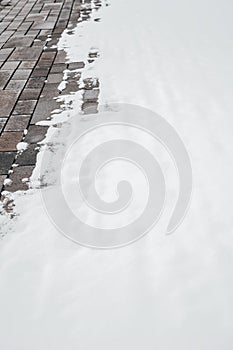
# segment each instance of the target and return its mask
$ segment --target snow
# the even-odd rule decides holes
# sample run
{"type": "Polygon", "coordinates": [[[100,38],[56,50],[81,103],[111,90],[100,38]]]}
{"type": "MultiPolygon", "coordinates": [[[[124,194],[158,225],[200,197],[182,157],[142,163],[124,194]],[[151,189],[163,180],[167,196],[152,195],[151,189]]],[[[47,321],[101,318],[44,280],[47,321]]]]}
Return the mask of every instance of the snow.
{"type": "MultiPolygon", "coordinates": [[[[2,232],[5,236],[0,243],[0,348],[6,350],[108,349],[128,349],[231,350],[233,345],[232,332],[233,315],[232,306],[233,291],[232,272],[233,257],[232,180],[233,175],[232,160],[232,63],[233,59],[232,36],[232,2],[228,0],[220,2],[216,0],[162,1],[111,0],[110,6],[102,8],[98,13],[101,18],[100,22],[88,21],[78,24],[73,36],[65,32],[59,44],[59,48],[65,48],[69,61],[86,61],[91,48],[98,48],[99,55],[95,62],[86,66],[82,73],[82,79],[89,77],[98,78],[100,82],[100,101],[102,105],[118,102],[137,104],[151,109],[163,116],[182,136],[192,161],[194,181],[194,193],[188,214],[176,233],[170,236],[163,235],[170,212],[170,208],[165,209],[164,215],[152,231],[136,243],[117,250],[98,251],[79,246],[58,233],[46,214],[38,187],[44,149],[39,153],[37,166],[33,174],[31,188],[26,194],[20,192],[14,195],[17,216],[11,221],[6,214],[0,218],[2,232]]],[[[66,146],[82,123],[93,117],[79,116],[82,92],[64,97],[64,104],[73,103],[73,109],[66,109],[42,125],[51,125],[46,138],[47,142],[53,141],[54,158],[49,172],[43,181],[45,186],[56,184],[56,166],[66,151],[66,146]]],[[[101,135],[82,143],[75,153],[82,159],[87,151],[101,135]]],[[[174,173],[166,155],[160,155],[160,148],[156,148],[168,177],[174,173]]],[[[175,174],[167,194],[169,198],[174,199],[175,174]]],[[[68,187],[66,194],[70,195],[71,207],[76,205],[68,187]]],[[[66,165],[75,171],[71,159],[66,165]]],[[[102,181],[109,174],[107,169],[102,175],[102,181]]],[[[126,135],[140,137],[125,130],[126,135]]],[[[63,177],[68,175],[65,167],[63,177]]]]}

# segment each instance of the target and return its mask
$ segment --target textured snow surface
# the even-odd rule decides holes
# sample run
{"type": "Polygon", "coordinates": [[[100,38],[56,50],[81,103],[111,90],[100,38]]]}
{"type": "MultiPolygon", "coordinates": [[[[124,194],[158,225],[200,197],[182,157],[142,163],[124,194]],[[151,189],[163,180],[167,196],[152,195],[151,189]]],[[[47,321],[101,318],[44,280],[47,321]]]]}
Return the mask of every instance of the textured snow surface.
{"type": "MultiPolygon", "coordinates": [[[[164,117],[176,128],[186,145],[192,161],[194,181],[194,193],[188,216],[174,235],[165,236],[161,233],[166,225],[166,218],[160,222],[152,232],[134,244],[118,250],[102,251],[87,249],[73,243],[58,233],[49,220],[44,209],[39,191],[32,189],[25,195],[18,193],[15,200],[18,216],[9,223],[6,217],[1,217],[1,230],[7,234],[0,242],[0,348],[6,350],[94,350],[144,349],[175,350],[231,350],[233,346],[232,326],[233,322],[233,262],[232,135],[233,123],[232,112],[233,78],[232,18],[233,4],[231,0],[204,0],[174,1],[150,0],[144,2],[136,0],[111,0],[111,6],[101,9],[101,22],[86,22],[78,26],[73,35],[64,34],[59,46],[66,49],[70,61],[84,61],[92,48],[97,48],[100,55],[95,64],[84,71],[83,76],[99,78],[101,84],[100,100],[103,105],[112,102],[128,102],[150,108],[164,117]]],[[[80,110],[80,92],[66,98],[66,102],[73,101],[74,111],[80,110]]],[[[54,116],[58,123],[67,119],[66,111],[54,116]]],[[[34,176],[35,181],[38,176],[41,157],[40,153],[34,176]]],[[[63,137],[70,137],[68,125],[61,133],[63,137]]],[[[57,146],[57,157],[62,156],[62,147],[57,146]]],[[[54,182],[52,169],[47,182],[54,182]]],[[[53,136],[54,128],[50,128],[47,138],[53,136]]]]}

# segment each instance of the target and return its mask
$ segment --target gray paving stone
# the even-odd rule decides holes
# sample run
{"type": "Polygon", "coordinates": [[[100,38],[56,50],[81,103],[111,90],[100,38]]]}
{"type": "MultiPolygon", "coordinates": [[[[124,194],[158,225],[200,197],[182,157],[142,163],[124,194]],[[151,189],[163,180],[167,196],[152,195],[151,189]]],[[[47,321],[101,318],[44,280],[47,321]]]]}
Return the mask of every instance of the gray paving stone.
{"type": "Polygon", "coordinates": [[[21,91],[25,85],[27,81],[28,80],[12,80],[14,79],[10,80],[6,87],[6,90],[17,90],[21,91]]]}
{"type": "Polygon", "coordinates": [[[13,162],[16,155],[16,152],[0,152],[0,174],[3,175],[7,175],[9,170],[11,167],[13,162]]]}
{"type": "Polygon", "coordinates": [[[24,89],[21,94],[19,100],[35,100],[39,99],[40,93],[41,93],[41,89],[24,89]]]}
{"type": "Polygon", "coordinates": [[[19,100],[16,105],[13,112],[13,115],[22,115],[29,114],[33,113],[35,106],[37,102],[36,100],[19,100]]]}
{"type": "Polygon", "coordinates": [[[0,90],[0,117],[8,117],[10,114],[15,104],[19,93],[15,91],[12,91],[0,90]]]}
{"type": "MultiPolygon", "coordinates": [[[[10,60],[17,60],[30,61],[38,59],[42,51],[42,48],[38,47],[30,48],[32,47],[23,48],[25,47],[18,47],[20,48],[16,48],[10,58],[10,60]]],[[[7,50],[12,50],[10,49],[4,49],[7,50]]]]}
{"type": "Polygon", "coordinates": [[[4,46],[4,48],[24,47],[30,47],[34,39],[34,36],[14,36],[8,40],[4,46]]]}
{"type": "Polygon", "coordinates": [[[1,69],[0,72],[0,89],[3,89],[7,84],[7,83],[9,80],[13,72],[14,71],[6,70],[1,69]]]}
{"type": "Polygon", "coordinates": [[[4,130],[7,131],[24,131],[27,127],[31,117],[30,115],[12,115],[7,121],[7,123],[4,130]]]}
{"type": "Polygon", "coordinates": [[[43,141],[47,132],[48,128],[49,127],[44,126],[34,125],[30,125],[29,128],[28,132],[24,140],[26,142],[31,144],[36,143],[43,141]]]}
{"type": "Polygon", "coordinates": [[[17,69],[12,77],[12,79],[17,80],[27,80],[31,73],[31,69],[17,69]]]}
{"type": "Polygon", "coordinates": [[[36,164],[36,161],[38,150],[39,152],[38,147],[36,144],[30,144],[27,149],[22,152],[22,153],[18,155],[16,160],[16,164],[23,165],[28,165],[32,166],[36,164]]]}
{"type": "Polygon", "coordinates": [[[20,191],[18,190],[24,191],[28,190],[28,183],[25,181],[21,181],[27,179],[28,179],[31,177],[34,167],[32,166],[18,166],[13,169],[13,173],[12,174],[11,173],[9,178],[12,180],[12,184],[11,185],[6,187],[6,190],[10,192],[11,192],[20,191]]]}
{"type": "Polygon", "coordinates": [[[5,124],[6,124],[7,118],[0,118],[0,133],[1,133],[3,129],[5,124]]]}

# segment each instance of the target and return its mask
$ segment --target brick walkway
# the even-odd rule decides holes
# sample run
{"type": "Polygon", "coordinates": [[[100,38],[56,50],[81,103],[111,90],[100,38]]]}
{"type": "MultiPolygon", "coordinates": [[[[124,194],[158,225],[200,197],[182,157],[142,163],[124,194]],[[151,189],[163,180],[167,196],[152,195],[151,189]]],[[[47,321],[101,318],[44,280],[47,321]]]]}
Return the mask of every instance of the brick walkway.
{"type": "MultiPolygon", "coordinates": [[[[8,6],[6,0],[0,3],[0,193],[4,188],[8,191],[24,190],[28,188],[27,184],[21,180],[30,177],[36,162],[36,157],[38,150],[37,143],[43,139],[47,129],[46,127],[35,125],[38,121],[44,120],[49,117],[52,110],[59,108],[58,103],[53,98],[59,95],[58,84],[62,81],[64,69],[83,67],[83,62],[75,62],[70,65],[65,64],[65,53],[56,49],[56,44],[65,28],[71,28],[75,26],[79,17],[83,20],[88,19],[89,14],[88,10],[80,10],[80,3],[90,3],[92,0],[57,0],[53,1],[39,0],[12,0],[8,6]],[[17,143],[23,140],[30,145],[21,155],[17,151],[17,143]],[[11,186],[3,186],[6,177],[13,181],[11,186]],[[25,128],[27,132],[25,137],[25,128]]],[[[96,6],[99,6],[100,0],[96,0],[96,6]]]]}

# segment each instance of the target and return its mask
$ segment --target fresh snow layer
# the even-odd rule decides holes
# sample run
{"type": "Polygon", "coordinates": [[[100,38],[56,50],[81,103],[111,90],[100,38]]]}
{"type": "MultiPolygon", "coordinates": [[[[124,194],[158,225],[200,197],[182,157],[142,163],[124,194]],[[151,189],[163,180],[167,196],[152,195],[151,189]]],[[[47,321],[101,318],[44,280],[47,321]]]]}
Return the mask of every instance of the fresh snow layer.
{"type": "MultiPolygon", "coordinates": [[[[193,199],[187,216],[177,231],[169,237],[162,234],[168,219],[167,215],[148,235],[134,244],[117,250],[101,251],[84,248],[70,241],[58,233],[46,214],[39,191],[35,189],[14,195],[17,217],[10,221],[5,215],[1,217],[1,230],[4,237],[0,243],[0,348],[6,350],[77,350],[107,349],[214,350],[231,350],[233,346],[232,326],[233,322],[232,302],[233,298],[232,268],[233,264],[232,213],[232,130],[233,126],[232,111],[232,65],[233,59],[232,36],[232,1],[191,0],[186,2],[179,0],[168,1],[156,0],[144,2],[135,0],[111,0],[111,5],[99,11],[101,22],[88,21],[78,24],[73,36],[65,32],[59,44],[59,48],[65,48],[69,61],[86,61],[88,54],[93,48],[98,50],[100,56],[82,72],[82,79],[89,76],[100,79],[100,102],[104,105],[114,102],[126,102],[150,108],[164,117],[174,126],[186,144],[192,162],[194,181],[193,199]]],[[[51,126],[46,140],[53,140],[56,161],[64,157],[66,141],[75,134],[75,130],[83,117],[79,115],[77,125],[59,125],[80,111],[81,92],[64,97],[64,106],[72,100],[73,108],[54,115],[54,119],[43,123],[51,126]]],[[[37,187],[43,150],[38,157],[38,164],[33,175],[32,186],[37,187]]],[[[50,173],[46,175],[45,183],[50,185],[56,183],[55,170],[51,165],[50,173]]],[[[80,151],[81,160],[85,155],[80,151]]],[[[165,160],[165,168],[170,167],[165,160]]]]}

